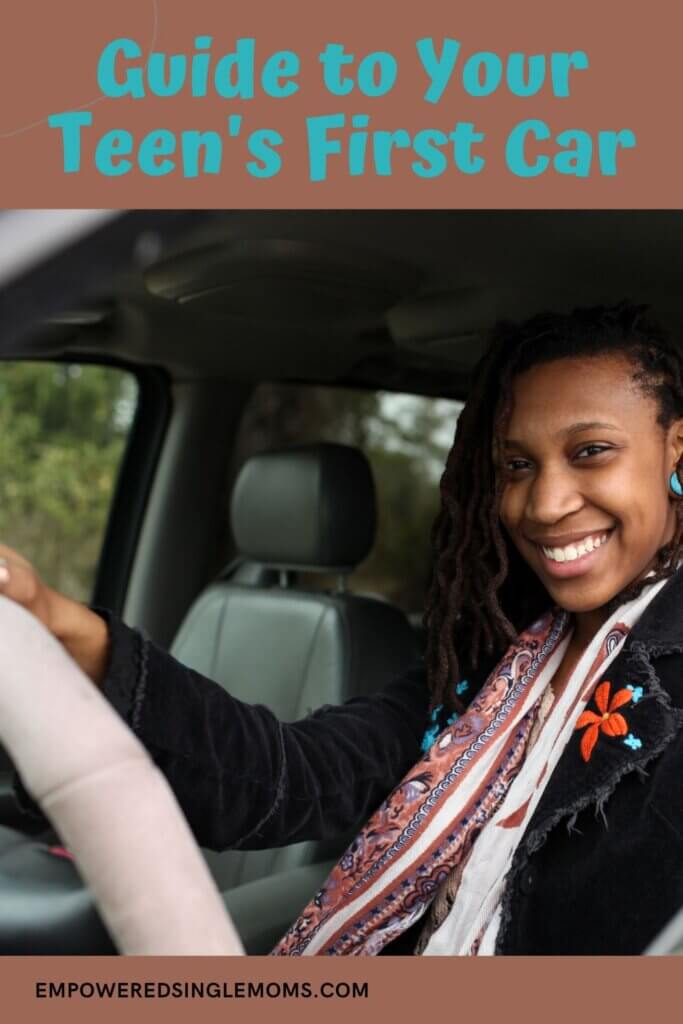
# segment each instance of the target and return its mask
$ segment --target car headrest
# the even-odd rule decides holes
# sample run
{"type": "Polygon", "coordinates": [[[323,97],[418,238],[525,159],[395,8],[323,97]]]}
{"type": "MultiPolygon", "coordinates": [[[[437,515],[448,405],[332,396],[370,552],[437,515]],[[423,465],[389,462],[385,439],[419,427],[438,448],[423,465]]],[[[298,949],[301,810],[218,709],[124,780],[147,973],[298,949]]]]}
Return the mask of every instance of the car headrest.
{"type": "Polygon", "coordinates": [[[285,450],[260,453],[249,459],[239,473],[232,495],[231,510],[233,532],[239,552],[250,559],[284,569],[348,572],[366,557],[374,542],[376,526],[376,501],[372,472],[364,455],[357,449],[333,443],[318,443],[285,450]]]}

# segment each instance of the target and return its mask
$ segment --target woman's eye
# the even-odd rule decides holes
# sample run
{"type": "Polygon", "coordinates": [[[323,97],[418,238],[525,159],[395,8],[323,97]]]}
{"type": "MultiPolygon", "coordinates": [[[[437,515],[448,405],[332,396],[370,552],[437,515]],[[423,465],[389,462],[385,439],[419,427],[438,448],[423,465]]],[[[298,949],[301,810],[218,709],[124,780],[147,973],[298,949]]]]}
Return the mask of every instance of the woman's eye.
{"type": "Polygon", "coordinates": [[[507,461],[505,469],[509,472],[519,472],[527,469],[531,466],[528,460],[520,459],[512,459],[507,461]]]}
{"type": "Polygon", "coordinates": [[[577,452],[576,457],[580,459],[590,458],[591,457],[596,456],[610,450],[610,446],[604,445],[593,444],[585,446],[577,452]]]}

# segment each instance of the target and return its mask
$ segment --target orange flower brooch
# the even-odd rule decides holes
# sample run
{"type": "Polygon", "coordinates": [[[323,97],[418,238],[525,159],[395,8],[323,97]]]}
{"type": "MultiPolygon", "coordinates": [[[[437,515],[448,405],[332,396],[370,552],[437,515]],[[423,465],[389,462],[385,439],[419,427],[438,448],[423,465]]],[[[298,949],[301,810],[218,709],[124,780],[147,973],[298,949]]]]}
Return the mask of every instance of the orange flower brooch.
{"type": "Polygon", "coordinates": [[[597,711],[585,710],[580,716],[576,724],[576,729],[585,729],[580,744],[581,755],[584,761],[588,763],[601,732],[610,737],[627,737],[623,742],[632,749],[638,749],[642,743],[629,732],[626,720],[618,710],[631,701],[637,702],[642,693],[642,688],[626,687],[619,690],[610,698],[611,683],[605,680],[596,688],[594,700],[597,711]]]}

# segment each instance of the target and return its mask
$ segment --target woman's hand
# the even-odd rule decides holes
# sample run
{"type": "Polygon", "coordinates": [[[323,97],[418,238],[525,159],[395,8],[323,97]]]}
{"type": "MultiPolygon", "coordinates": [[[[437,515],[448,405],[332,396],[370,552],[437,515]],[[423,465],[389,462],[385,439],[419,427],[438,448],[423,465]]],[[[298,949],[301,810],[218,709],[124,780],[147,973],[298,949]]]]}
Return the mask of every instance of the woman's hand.
{"type": "Polygon", "coordinates": [[[21,605],[43,623],[54,636],[59,640],[85,673],[99,686],[102,682],[106,666],[109,640],[107,626],[103,619],[84,605],[69,598],[46,585],[29,561],[7,546],[0,544],[0,593],[21,605]]]}

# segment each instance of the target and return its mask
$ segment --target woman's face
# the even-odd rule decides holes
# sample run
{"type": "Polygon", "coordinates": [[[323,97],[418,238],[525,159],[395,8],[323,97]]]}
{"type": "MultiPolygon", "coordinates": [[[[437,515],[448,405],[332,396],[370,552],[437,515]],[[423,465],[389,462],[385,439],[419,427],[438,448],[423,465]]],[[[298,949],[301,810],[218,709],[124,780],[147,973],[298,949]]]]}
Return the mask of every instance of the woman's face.
{"type": "Polygon", "coordinates": [[[569,358],[531,368],[513,381],[512,408],[501,455],[504,478],[500,514],[511,539],[555,602],[571,612],[597,610],[649,570],[658,550],[672,538],[676,517],[668,486],[669,477],[683,451],[683,421],[678,421],[665,431],[657,422],[658,404],[633,382],[634,366],[623,356],[613,356],[569,358]]]}

